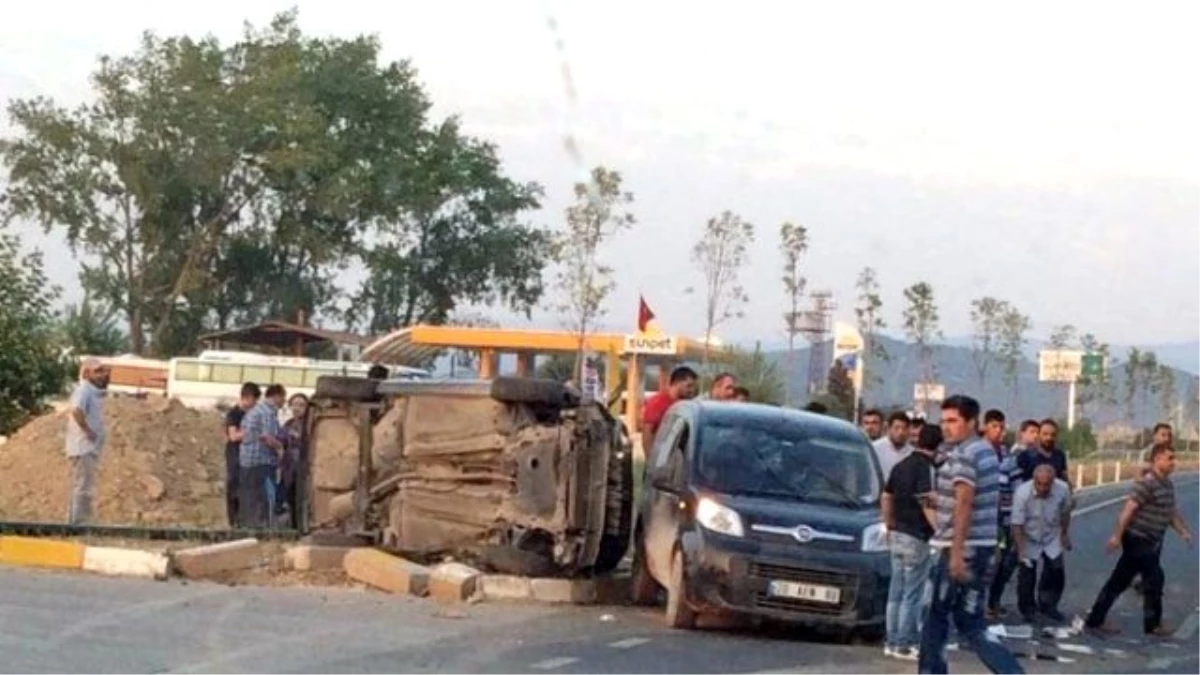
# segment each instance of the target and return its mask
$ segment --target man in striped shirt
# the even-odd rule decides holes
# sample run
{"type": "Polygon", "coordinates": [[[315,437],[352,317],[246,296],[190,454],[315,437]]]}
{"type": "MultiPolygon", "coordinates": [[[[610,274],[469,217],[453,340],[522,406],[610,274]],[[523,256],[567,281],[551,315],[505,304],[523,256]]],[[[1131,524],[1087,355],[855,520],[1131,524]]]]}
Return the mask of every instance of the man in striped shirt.
{"type": "Polygon", "coordinates": [[[999,462],[992,446],[978,436],[980,405],[974,398],[956,394],[943,401],[941,425],[946,444],[946,458],[936,475],[937,515],[931,546],[939,550],[931,578],[932,599],[923,628],[919,659],[919,673],[947,673],[946,647],[952,620],[958,633],[992,673],[1023,673],[1021,666],[1000,640],[986,630],[984,612],[997,542],[1000,495],[999,462]]]}
{"type": "Polygon", "coordinates": [[[1118,597],[1128,588],[1134,577],[1140,575],[1143,580],[1143,630],[1148,635],[1165,636],[1172,632],[1161,625],[1164,574],[1160,564],[1161,547],[1168,527],[1173,528],[1190,547],[1192,543],[1192,535],[1182,515],[1176,508],[1174,489],[1170,476],[1175,467],[1174,451],[1168,447],[1157,447],[1151,453],[1151,471],[1136,481],[1107,546],[1110,553],[1121,547],[1122,553],[1112,573],[1100,592],[1085,622],[1088,628],[1104,633],[1118,633],[1118,629],[1106,623],[1107,614],[1118,597]]]}
{"type": "Polygon", "coordinates": [[[246,528],[262,528],[270,525],[271,503],[269,481],[273,481],[283,447],[279,411],[286,399],[286,391],[282,385],[273,384],[267,387],[264,397],[244,416],[241,425],[242,437],[239,455],[239,487],[240,491],[238,507],[240,526],[246,528]]]}

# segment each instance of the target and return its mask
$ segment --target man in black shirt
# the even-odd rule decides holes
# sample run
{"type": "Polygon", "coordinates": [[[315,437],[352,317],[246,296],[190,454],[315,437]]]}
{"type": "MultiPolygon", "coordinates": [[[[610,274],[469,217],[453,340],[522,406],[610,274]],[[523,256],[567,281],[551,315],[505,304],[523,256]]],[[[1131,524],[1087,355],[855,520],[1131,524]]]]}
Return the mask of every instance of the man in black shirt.
{"type": "Polygon", "coordinates": [[[238,404],[228,411],[224,419],[226,442],[225,451],[226,473],[225,487],[226,491],[227,516],[231,528],[237,528],[239,481],[239,455],[242,438],[241,423],[247,411],[256,405],[261,396],[261,391],[258,385],[252,382],[247,382],[242,385],[238,404]]]}
{"type": "Polygon", "coordinates": [[[936,453],[943,440],[940,428],[934,425],[926,425],[921,430],[914,450],[895,465],[888,477],[881,503],[882,514],[889,536],[892,570],[886,613],[885,655],[916,661],[919,638],[918,625],[925,588],[929,578],[932,559],[928,542],[933,533],[935,481],[934,477],[936,453]]]}
{"type": "Polygon", "coordinates": [[[1038,445],[1031,451],[1022,452],[1017,459],[1021,482],[1032,481],[1033,473],[1037,466],[1048,464],[1055,470],[1056,477],[1066,482],[1073,487],[1070,481],[1066,454],[1056,445],[1058,429],[1058,424],[1052,419],[1045,419],[1040,424],[1038,445]]]}

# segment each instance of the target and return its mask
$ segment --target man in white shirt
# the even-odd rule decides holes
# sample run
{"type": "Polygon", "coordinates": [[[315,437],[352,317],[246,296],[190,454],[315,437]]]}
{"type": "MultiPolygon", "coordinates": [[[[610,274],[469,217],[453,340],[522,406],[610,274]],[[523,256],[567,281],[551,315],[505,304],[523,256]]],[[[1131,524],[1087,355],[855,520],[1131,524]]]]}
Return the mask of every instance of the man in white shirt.
{"type": "Polygon", "coordinates": [[[881,468],[884,482],[888,480],[892,468],[912,450],[909,444],[909,417],[903,412],[894,412],[889,416],[886,435],[874,442],[873,447],[881,468]]]}
{"type": "Polygon", "coordinates": [[[1034,470],[1033,479],[1020,485],[1014,493],[1011,521],[1013,537],[1016,543],[1020,563],[1018,581],[1018,608],[1024,620],[1032,622],[1037,612],[1053,621],[1060,622],[1066,620],[1057,607],[1065,586],[1064,551],[1071,549],[1072,545],[1068,534],[1071,508],[1071,492],[1067,482],[1056,478],[1053,466],[1042,464],[1034,470]],[[1039,564],[1042,569],[1035,600],[1034,590],[1039,564]]]}

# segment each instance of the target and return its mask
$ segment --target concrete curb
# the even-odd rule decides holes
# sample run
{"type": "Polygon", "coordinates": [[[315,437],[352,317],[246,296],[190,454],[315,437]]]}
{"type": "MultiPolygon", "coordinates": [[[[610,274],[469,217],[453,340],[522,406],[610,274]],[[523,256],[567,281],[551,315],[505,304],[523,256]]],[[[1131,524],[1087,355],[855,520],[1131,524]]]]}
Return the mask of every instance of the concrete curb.
{"type": "Polygon", "coordinates": [[[91,546],[74,542],[30,537],[0,536],[0,565],[82,570],[106,575],[129,576],[157,579],[165,579],[169,574],[170,562],[167,554],[131,549],[91,546]]]}

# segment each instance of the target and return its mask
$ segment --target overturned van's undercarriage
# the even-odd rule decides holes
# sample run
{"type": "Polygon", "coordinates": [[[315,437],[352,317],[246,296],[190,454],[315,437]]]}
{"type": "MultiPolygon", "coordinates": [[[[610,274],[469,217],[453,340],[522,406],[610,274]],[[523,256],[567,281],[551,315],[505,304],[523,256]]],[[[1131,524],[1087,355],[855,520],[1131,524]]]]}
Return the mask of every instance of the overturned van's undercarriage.
{"type": "Polygon", "coordinates": [[[332,529],[371,537],[378,546],[414,557],[435,558],[449,554],[498,571],[526,575],[570,574],[611,571],[625,555],[630,539],[633,494],[632,453],[623,425],[598,404],[581,404],[576,393],[555,381],[524,378],[501,378],[488,382],[378,382],[354,378],[323,377],[318,382],[309,428],[309,524],[315,529],[332,529]]]}

